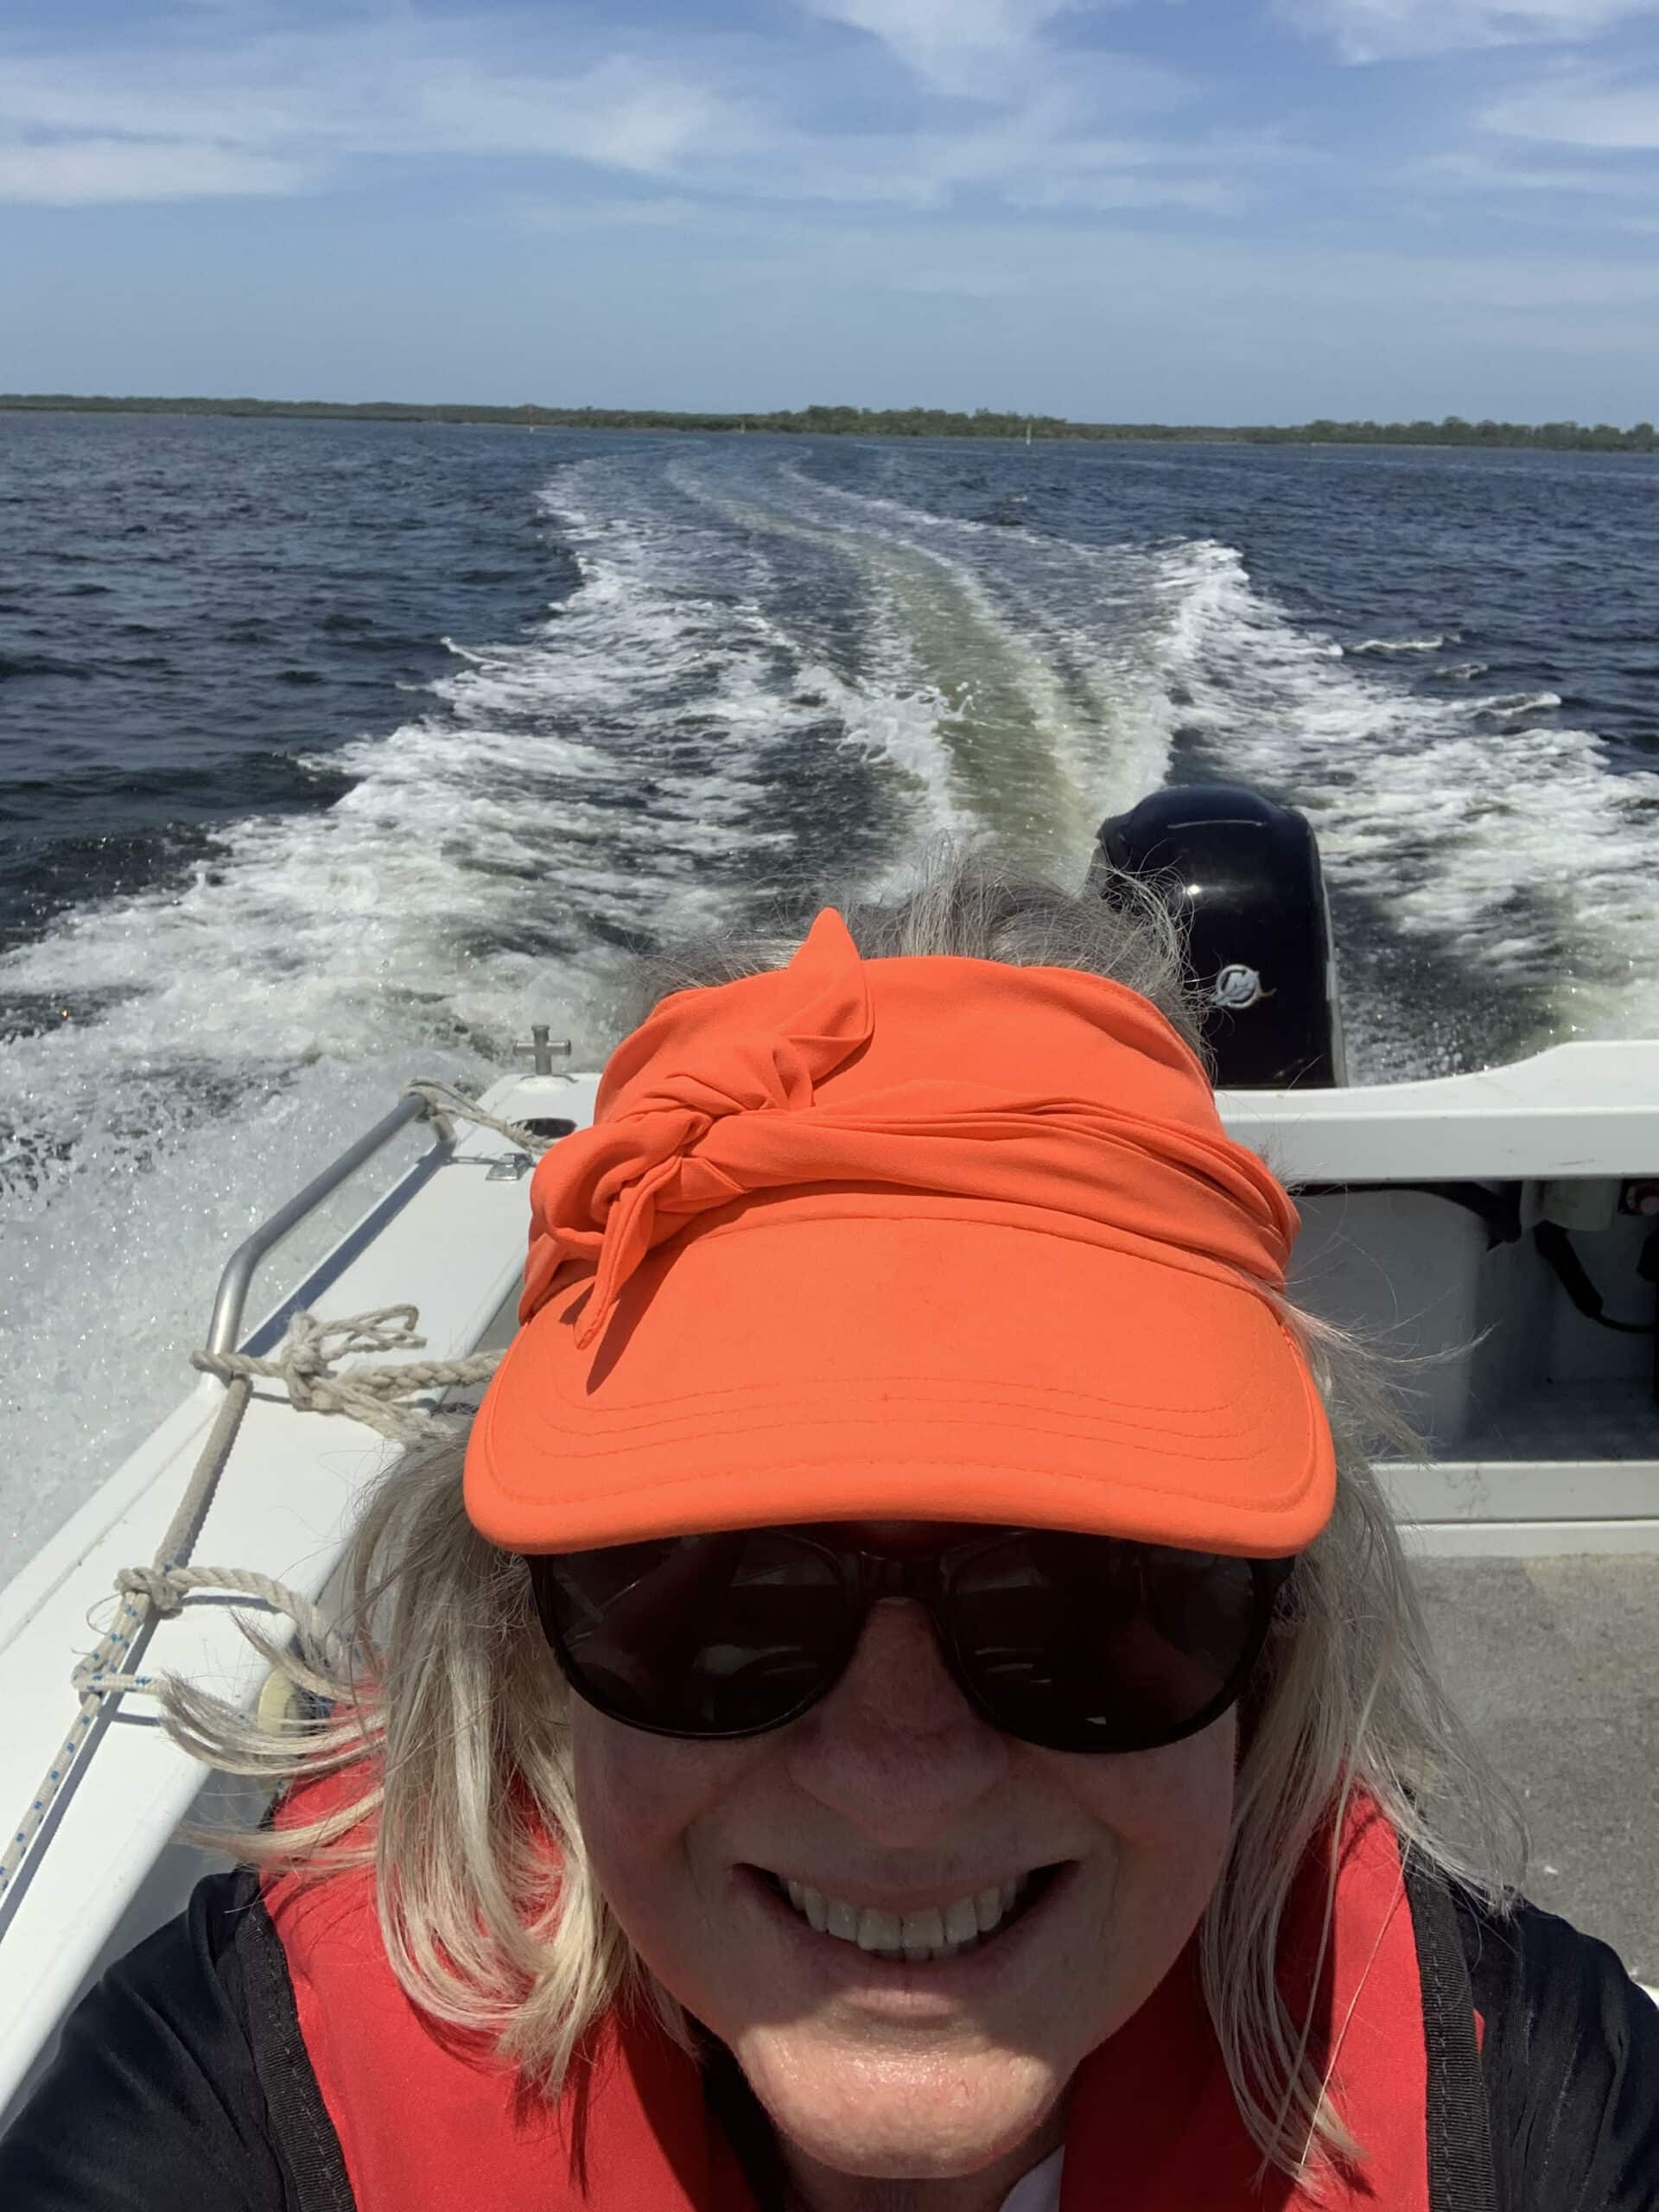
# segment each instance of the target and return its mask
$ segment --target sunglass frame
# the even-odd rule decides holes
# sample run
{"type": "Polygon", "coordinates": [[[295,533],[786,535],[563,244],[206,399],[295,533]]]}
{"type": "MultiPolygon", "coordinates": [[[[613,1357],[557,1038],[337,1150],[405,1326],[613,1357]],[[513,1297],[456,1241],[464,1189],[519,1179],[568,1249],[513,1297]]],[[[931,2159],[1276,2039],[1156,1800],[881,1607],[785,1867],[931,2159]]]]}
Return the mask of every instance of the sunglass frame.
{"type": "MultiPolygon", "coordinates": [[[[662,1725],[623,1710],[596,1692],[567,1641],[558,1617],[557,1593],[562,1587],[582,1603],[589,1603],[571,1571],[571,1562],[590,1554],[526,1555],[534,1605],[547,1642],[569,1688],[586,1702],[619,1724],[677,1741],[740,1741],[777,1732],[801,1718],[830,1693],[850,1665],[873,1606],[883,1598],[907,1598],[925,1606],[948,1673],[976,1713],[1000,1732],[1039,1747],[1090,1756],[1156,1750],[1178,1743],[1210,1726],[1243,1697],[1274,1623],[1291,1598],[1295,1559],[1247,1559],[1252,1587],[1251,1614],[1238,1659],[1213,1698],[1179,1727],[1102,1742],[1096,1732],[1084,1742],[1076,1729],[1059,1726],[1044,1732],[1011,1728],[975,1683],[973,1661],[958,1642],[952,1595],[968,1567],[990,1550],[1018,1540],[1077,1534],[1081,1542],[1122,1545],[1126,1551],[1150,1553],[1177,1548],[1047,1529],[1007,1527],[984,1529],[960,1541],[918,1552],[833,1541],[833,1524],[802,1524],[767,1529],[770,1536],[791,1540],[834,1565],[845,1605],[843,1639],[832,1664],[826,1662],[822,1681],[774,1719],[729,1729],[662,1725]]],[[[1233,1557],[1194,1552],[1195,1560],[1233,1557]]],[[[710,1532],[709,1541],[739,1532],[710,1532]]]]}

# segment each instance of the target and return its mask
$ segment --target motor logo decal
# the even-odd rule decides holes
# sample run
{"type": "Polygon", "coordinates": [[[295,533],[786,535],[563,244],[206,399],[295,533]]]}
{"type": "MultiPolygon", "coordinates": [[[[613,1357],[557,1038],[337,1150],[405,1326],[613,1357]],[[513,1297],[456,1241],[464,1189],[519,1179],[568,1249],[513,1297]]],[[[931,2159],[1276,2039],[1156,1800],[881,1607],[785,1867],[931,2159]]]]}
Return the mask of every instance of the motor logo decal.
{"type": "Polygon", "coordinates": [[[1213,1003],[1230,1011],[1244,1011],[1272,994],[1263,986],[1257,970],[1244,963],[1232,963],[1223,968],[1217,975],[1212,993],[1213,1003]]]}

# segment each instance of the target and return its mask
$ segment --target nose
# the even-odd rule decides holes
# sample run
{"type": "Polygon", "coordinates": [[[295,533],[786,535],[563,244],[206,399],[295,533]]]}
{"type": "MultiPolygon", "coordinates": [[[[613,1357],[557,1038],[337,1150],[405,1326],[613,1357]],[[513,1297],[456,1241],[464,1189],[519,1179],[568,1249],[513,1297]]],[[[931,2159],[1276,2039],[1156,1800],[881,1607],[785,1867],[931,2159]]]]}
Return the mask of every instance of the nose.
{"type": "Polygon", "coordinates": [[[784,1758],[794,1784],[875,1843],[891,1848],[919,1847],[959,1829],[964,1816],[991,1803],[1007,1777],[1011,1756],[1007,1739],[977,1715],[946,1669],[927,1611],[913,1600],[884,1599],[873,1605],[849,1668],[829,1695],[787,1732],[784,1758]]]}

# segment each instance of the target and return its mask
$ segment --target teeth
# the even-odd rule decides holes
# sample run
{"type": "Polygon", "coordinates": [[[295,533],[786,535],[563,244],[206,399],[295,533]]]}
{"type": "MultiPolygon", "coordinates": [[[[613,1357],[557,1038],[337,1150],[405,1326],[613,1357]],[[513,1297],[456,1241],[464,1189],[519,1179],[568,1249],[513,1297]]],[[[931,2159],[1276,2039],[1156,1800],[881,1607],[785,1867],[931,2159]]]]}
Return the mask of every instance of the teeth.
{"type": "Polygon", "coordinates": [[[913,1962],[929,1958],[946,1942],[944,1916],[937,1908],[905,1915],[902,1930],[902,1945],[906,1960],[913,1962]]]}
{"type": "Polygon", "coordinates": [[[872,1952],[895,1951],[902,1947],[902,1923],[899,1916],[866,1908],[859,1916],[857,1942],[862,1949],[872,1952]]]}
{"type": "Polygon", "coordinates": [[[963,1899],[952,1905],[944,1918],[944,1942],[952,1945],[958,1944],[976,1937],[980,1929],[975,1899],[963,1899]]]}
{"type": "Polygon", "coordinates": [[[951,1959],[996,1929],[1026,1891],[1031,1878],[1027,1872],[942,1908],[934,1907],[902,1916],[870,1908],[861,1909],[791,1879],[783,1884],[791,1905],[805,1916],[813,1929],[874,1955],[904,1958],[911,1963],[951,1959]]]}

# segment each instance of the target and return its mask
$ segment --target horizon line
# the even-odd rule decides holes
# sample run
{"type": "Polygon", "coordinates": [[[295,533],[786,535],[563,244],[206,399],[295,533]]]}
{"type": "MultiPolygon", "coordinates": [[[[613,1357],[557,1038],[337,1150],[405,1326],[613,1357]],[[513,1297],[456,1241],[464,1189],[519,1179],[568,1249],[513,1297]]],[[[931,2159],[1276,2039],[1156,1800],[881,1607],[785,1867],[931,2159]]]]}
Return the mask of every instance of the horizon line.
{"type": "Polygon", "coordinates": [[[520,403],[304,400],[238,396],[45,393],[0,393],[0,411],[167,413],[430,422],[601,429],[645,429],[887,436],[1039,436],[1046,440],[1233,440],[1255,442],[1420,443],[1645,451],[1659,448],[1659,432],[1646,420],[1628,428],[1562,418],[1535,423],[1450,415],[1436,419],[1315,416],[1296,423],[1221,424],[1084,421],[1049,414],[984,407],[963,410],[918,404],[875,408],[843,404],[766,410],[635,408],[520,403]]]}

